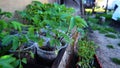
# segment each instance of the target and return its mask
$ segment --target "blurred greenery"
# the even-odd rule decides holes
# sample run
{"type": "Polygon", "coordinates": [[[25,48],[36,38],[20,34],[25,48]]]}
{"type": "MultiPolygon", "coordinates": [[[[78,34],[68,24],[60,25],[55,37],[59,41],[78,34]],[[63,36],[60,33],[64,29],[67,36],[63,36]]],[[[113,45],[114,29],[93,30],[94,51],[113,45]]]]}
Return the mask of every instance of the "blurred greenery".
{"type": "Polygon", "coordinates": [[[105,34],[106,37],[112,38],[116,39],[117,38],[116,35],[112,34],[105,34]]]}
{"type": "Polygon", "coordinates": [[[111,58],[111,61],[116,64],[120,65],[120,59],[118,58],[111,58]]]}
{"type": "Polygon", "coordinates": [[[107,45],[108,48],[114,49],[113,45],[111,44],[107,45]]]}

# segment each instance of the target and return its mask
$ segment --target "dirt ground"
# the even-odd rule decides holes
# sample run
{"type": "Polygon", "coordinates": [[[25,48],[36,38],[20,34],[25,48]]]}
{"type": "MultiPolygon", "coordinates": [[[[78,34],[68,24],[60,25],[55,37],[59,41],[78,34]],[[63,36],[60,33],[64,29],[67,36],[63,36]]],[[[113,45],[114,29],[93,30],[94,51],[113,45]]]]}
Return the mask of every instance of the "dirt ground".
{"type": "Polygon", "coordinates": [[[110,58],[119,58],[120,60],[120,46],[118,46],[118,43],[120,43],[120,38],[115,39],[106,37],[105,38],[104,34],[100,34],[99,31],[93,31],[93,33],[89,33],[89,37],[91,41],[92,39],[98,46],[97,50],[96,51],[96,55],[97,55],[100,62],[102,66],[102,68],[120,68],[120,65],[118,65],[112,62],[110,58]],[[108,44],[112,44],[114,48],[115,49],[111,49],[107,47],[108,44]]]}

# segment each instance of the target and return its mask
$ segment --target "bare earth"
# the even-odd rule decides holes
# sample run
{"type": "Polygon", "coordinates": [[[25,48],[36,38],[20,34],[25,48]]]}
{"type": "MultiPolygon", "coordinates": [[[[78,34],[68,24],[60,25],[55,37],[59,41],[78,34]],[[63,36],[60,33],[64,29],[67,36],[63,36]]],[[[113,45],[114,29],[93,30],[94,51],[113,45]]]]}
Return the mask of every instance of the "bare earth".
{"type": "Polygon", "coordinates": [[[112,62],[110,58],[119,58],[120,60],[120,46],[118,46],[118,43],[120,43],[120,38],[115,39],[109,38],[104,36],[104,34],[100,34],[99,31],[94,31],[94,32],[89,34],[89,38],[95,42],[98,46],[97,50],[96,51],[96,55],[97,55],[100,62],[102,66],[102,68],[120,68],[120,65],[118,65],[112,62]],[[105,47],[109,44],[112,44],[114,48],[115,49],[111,49],[107,47],[105,47]]]}

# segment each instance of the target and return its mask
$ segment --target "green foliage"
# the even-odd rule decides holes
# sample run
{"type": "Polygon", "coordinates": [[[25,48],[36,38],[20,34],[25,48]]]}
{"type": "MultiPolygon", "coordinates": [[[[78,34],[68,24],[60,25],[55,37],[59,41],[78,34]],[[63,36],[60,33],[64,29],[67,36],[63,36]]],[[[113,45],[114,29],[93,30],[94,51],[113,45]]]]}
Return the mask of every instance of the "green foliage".
{"type": "Polygon", "coordinates": [[[16,58],[12,57],[12,55],[3,55],[5,56],[1,56],[0,59],[0,68],[13,68],[15,67],[11,64],[16,61],[16,58]]]}
{"type": "Polygon", "coordinates": [[[84,40],[82,41],[78,41],[78,47],[79,45],[78,50],[78,54],[80,58],[80,61],[77,63],[79,64],[81,68],[91,68],[90,63],[93,58],[93,57],[95,53],[95,49],[94,45],[95,45],[93,42],[84,40]]]}
{"type": "Polygon", "coordinates": [[[103,29],[100,29],[99,32],[103,34],[109,33],[108,32],[108,31],[103,29]]]}
{"type": "Polygon", "coordinates": [[[33,59],[34,57],[34,53],[30,51],[30,55],[33,59]]]}
{"type": "Polygon", "coordinates": [[[0,56],[2,56],[6,54],[7,52],[8,54],[8,52],[11,48],[12,46],[10,44],[9,46],[5,46],[0,49],[0,56]]]}
{"type": "Polygon", "coordinates": [[[9,18],[13,15],[9,12],[3,12],[0,8],[0,19],[5,18],[3,17],[7,17],[9,18]]]}
{"type": "Polygon", "coordinates": [[[5,36],[2,40],[2,44],[3,46],[7,46],[11,44],[12,44],[12,49],[15,50],[18,48],[19,44],[19,40],[18,36],[12,35],[9,35],[5,36]]]}
{"type": "MultiPolygon", "coordinates": [[[[11,14],[8,12],[2,12],[0,9],[0,42],[2,42],[2,45],[3,49],[7,49],[6,50],[6,52],[10,50],[14,52],[18,52],[18,58],[17,60],[12,57],[10,57],[11,59],[15,61],[16,62],[8,61],[11,63],[5,65],[9,67],[4,67],[5,64],[1,65],[0,64],[0,68],[12,68],[18,66],[19,68],[23,68],[22,63],[27,63],[27,59],[25,58],[21,58],[21,54],[23,49],[20,48],[30,41],[36,42],[41,46],[42,46],[44,41],[43,38],[40,38],[40,35],[42,32],[45,33],[45,37],[50,38],[50,42],[49,40],[51,46],[59,46],[61,45],[61,41],[65,41],[64,42],[69,44],[73,41],[70,36],[71,36],[72,31],[76,26],[76,32],[77,30],[81,32],[83,30],[81,29],[87,26],[85,20],[78,16],[73,16],[74,10],[73,8],[68,8],[64,6],[66,5],[59,5],[55,3],[53,4],[43,4],[37,1],[34,1],[26,7],[26,9],[20,12],[19,12],[22,19],[26,20],[30,23],[25,24],[18,21],[14,21],[6,22],[3,20],[1,20],[5,17],[11,17],[11,14]],[[9,65],[12,63],[13,67],[9,65]],[[40,30],[42,29],[46,30],[44,31],[40,30]]],[[[30,54],[33,59],[34,57],[34,55],[31,51],[30,54]]],[[[2,55],[4,54],[6,53],[2,53],[2,55]]]]}
{"type": "MultiPolygon", "coordinates": [[[[0,58],[0,68],[14,68],[18,67],[19,64],[19,68],[20,68],[24,67],[22,65],[22,63],[25,63],[26,65],[27,61],[26,58],[22,58],[22,60],[20,56],[19,59],[15,60],[17,59],[11,56],[13,55],[5,55],[5,54],[9,52],[7,51],[11,51],[10,50],[14,52],[19,51],[20,51],[19,48],[20,46],[25,45],[23,44],[28,42],[28,41],[26,37],[28,34],[28,36],[31,40],[31,35],[32,37],[34,32],[32,28],[30,28],[29,29],[29,25],[23,25],[23,24],[17,21],[13,21],[7,22],[2,19],[5,17],[9,17],[12,15],[8,12],[4,12],[4,13],[0,11],[0,44],[1,42],[0,47],[0,55],[4,55],[2,56],[0,58]],[[30,30],[27,31],[23,29],[23,28],[27,27],[25,26],[28,26],[28,29],[30,30]],[[24,32],[26,31],[26,33],[24,32]]],[[[31,56],[33,57],[32,53],[31,56]]],[[[20,55],[20,53],[17,54],[20,55]]]]}
{"type": "Polygon", "coordinates": [[[109,31],[107,32],[117,33],[116,30],[112,29],[114,28],[109,27],[105,27],[104,30],[109,31]]]}
{"type": "Polygon", "coordinates": [[[0,34],[6,27],[7,29],[7,24],[4,20],[0,20],[0,34]]]}
{"type": "Polygon", "coordinates": [[[100,33],[105,34],[110,32],[113,33],[117,33],[116,30],[113,29],[113,28],[106,26],[102,26],[98,24],[90,23],[92,27],[93,30],[98,30],[100,33]]]}
{"type": "Polygon", "coordinates": [[[88,21],[91,23],[96,23],[96,25],[99,21],[99,19],[88,17],[87,20],[88,21]]]}
{"type": "Polygon", "coordinates": [[[117,33],[113,28],[104,26],[102,26],[98,29],[99,31],[99,32],[104,34],[109,32],[113,33],[117,33]]]}
{"type": "Polygon", "coordinates": [[[115,63],[116,64],[120,65],[120,59],[118,58],[111,58],[111,61],[115,63]]]}
{"type": "Polygon", "coordinates": [[[78,16],[74,16],[72,15],[74,11],[74,9],[72,8],[68,8],[64,6],[66,5],[59,5],[55,3],[53,4],[43,4],[37,1],[33,1],[32,3],[27,6],[25,10],[20,12],[22,18],[27,20],[31,22],[27,24],[34,26],[34,30],[35,28],[37,32],[38,30],[38,33],[41,33],[40,29],[44,29],[48,31],[46,33],[46,37],[47,37],[51,39],[50,41],[51,45],[60,45],[60,40],[57,38],[60,38],[61,40],[61,38],[65,40],[66,43],[69,43],[71,39],[69,36],[71,32],[71,31],[74,27],[81,28],[86,27],[87,25],[85,21],[80,17],[78,16]],[[55,38],[54,36],[53,34],[55,34],[55,38]]]}
{"type": "Polygon", "coordinates": [[[22,60],[21,61],[26,64],[27,63],[27,59],[26,58],[22,58],[22,60]]]}
{"type": "Polygon", "coordinates": [[[13,28],[16,30],[17,30],[21,31],[22,29],[23,24],[21,24],[21,23],[16,21],[12,21],[11,23],[13,28]]]}
{"type": "Polygon", "coordinates": [[[109,48],[114,49],[113,45],[110,44],[106,46],[109,48]]]}
{"type": "Polygon", "coordinates": [[[113,34],[107,34],[104,36],[115,39],[118,38],[113,34]]]}
{"type": "Polygon", "coordinates": [[[106,14],[96,14],[96,18],[98,18],[98,19],[102,16],[106,18],[106,20],[111,20],[112,16],[112,14],[108,14],[104,13],[106,14]]]}

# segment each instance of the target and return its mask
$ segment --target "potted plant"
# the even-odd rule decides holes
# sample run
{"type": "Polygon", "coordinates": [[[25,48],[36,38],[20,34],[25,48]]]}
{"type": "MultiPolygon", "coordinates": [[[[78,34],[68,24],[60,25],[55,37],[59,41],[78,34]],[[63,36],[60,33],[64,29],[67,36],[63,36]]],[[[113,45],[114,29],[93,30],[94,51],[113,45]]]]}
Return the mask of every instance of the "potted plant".
{"type": "Polygon", "coordinates": [[[5,24],[7,28],[3,30],[3,28],[1,28],[2,30],[2,34],[4,30],[5,31],[9,33],[4,34],[4,38],[3,36],[1,40],[0,41],[3,43],[0,45],[5,46],[10,46],[8,50],[8,51],[13,53],[18,59],[19,68],[20,67],[22,66],[22,62],[25,63],[26,63],[27,60],[24,54],[25,52],[30,53],[33,58],[33,53],[36,54],[43,59],[48,60],[49,60],[50,63],[55,59],[60,49],[64,48],[68,45],[66,44],[71,44],[73,40],[74,41],[71,37],[72,35],[75,31],[79,32],[84,27],[88,25],[86,23],[81,17],[77,16],[73,16],[73,12],[74,12],[73,8],[67,8],[63,5],[53,4],[43,4],[37,1],[33,1],[32,4],[28,5],[25,10],[19,12],[22,19],[28,21],[24,23],[25,22],[21,23],[17,21],[13,21],[5,24]],[[16,54],[17,52],[17,56],[16,54]],[[23,56],[25,57],[22,57],[23,56]]]}
{"type": "MultiPolygon", "coordinates": [[[[79,31],[88,24],[86,24],[86,23],[81,17],[77,16],[73,16],[74,10],[73,8],[67,8],[63,5],[53,4],[43,4],[37,1],[34,1],[26,7],[26,9],[21,12],[20,13],[21,16],[23,20],[26,20],[30,22],[25,24],[30,25],[32,25],[34,28],[35,32],[38,36],[41,41],[38,42],[38,45],[43,46],[39,48],[37,46],[37,53],[40,57],[41,52],[52,53],[53,56],[54,54],[54,59],[58,55],[55,55],[56,48],[58,50],[62,49],[64,45],[72,43],[72,41],[75,41],[71,39],[72,34],[72,30],[75,29],[77,30],[75,31],[79,31]],[[48,51],[45,49],[44,48],[50,49],[53,48],[52,51],[48,51]],[[42,44],[42,43],[46,43],[47,44],[42,44]],[[47,51],[44,51],[45,50],[47,51]]],[[[51,58],[53,58],[53,57],[49,58],[50,56],[48,57],[50,60],[54,60],[51,58]]],[[[45,57],[44,55],[43,59],[45,57]]]]}

